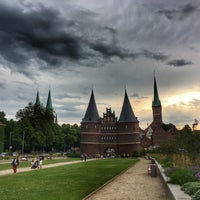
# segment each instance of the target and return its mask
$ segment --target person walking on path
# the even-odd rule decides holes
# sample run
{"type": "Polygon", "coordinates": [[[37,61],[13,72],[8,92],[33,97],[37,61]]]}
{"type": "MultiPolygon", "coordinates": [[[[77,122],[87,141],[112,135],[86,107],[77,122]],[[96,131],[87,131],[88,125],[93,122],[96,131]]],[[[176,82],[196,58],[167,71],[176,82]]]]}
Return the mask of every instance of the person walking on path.
{"type": "Polygon", "coordinates": [[[42,156],[41,154],[39,157],[39,167],[41,170],[43,162],[44,158],[43,154],[42,156]]]}
{"type": "Polygon", "coordinates": [[[19,161],[18,157],[14,157],[11,164],[13,168],[13,172],[16,173],[17,172],[17,168],[19,165],[19,161]]]}

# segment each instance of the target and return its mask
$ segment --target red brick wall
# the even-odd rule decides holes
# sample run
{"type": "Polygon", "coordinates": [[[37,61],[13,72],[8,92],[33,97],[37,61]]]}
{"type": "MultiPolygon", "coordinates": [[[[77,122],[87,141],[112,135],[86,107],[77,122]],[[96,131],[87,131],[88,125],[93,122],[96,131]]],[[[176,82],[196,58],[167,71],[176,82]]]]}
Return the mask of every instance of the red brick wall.
{"type": "MultiPolygon", "coordinates": [[[[84,153],[93,155],[94,154],[98,154],[104,155],[105,152],[107,148],[111,148],[115,149],[116,156],[117,155],[127,154],[132,155],[133,151],[139,151],[141,148],[140,140],[139,135],[139,122],[132,122],[130,123],[117,123],[114,125],[118,128],[116,129],[111,129],[109,132],[109,129],[101,129],[101,125],[105,126],[105,124],[87,123],[82,123],[81,126],[81,152],[84,153]]],[[[107,127],[109,125],[107,124],[106,124],[107,127]]]]}

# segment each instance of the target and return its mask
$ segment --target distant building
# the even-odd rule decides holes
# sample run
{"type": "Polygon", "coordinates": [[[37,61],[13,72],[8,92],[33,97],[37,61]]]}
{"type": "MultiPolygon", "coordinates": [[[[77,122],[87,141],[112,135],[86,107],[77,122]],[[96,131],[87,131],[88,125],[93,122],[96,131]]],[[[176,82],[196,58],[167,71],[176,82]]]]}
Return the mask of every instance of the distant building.
{"type": "MultiPolygon", "coordinates": [[[[49,90],[46,106],[46,112],[50,112],[48,113],[51,114],[53,117],[54,122],[57,123],[57,115],[54,109],[53,108],[52,103],[51,92],[49,88],[49,90]]],[[[39,109],[41,105],[40,100],[39,91],[37,91],[36,100],[34,106],[35,104],[35,108],[37,111],[38,107],[39,109]]]]}
{"type": "Polygon", "coordinates": [[[91,155],[99,154],[108,156],[117,155],[132,155],[134,151],[139,151],[141,148],[140,136],[139,127],[139,122],[132,109],[126,90],[125,91],[124,100],[121,112],[119,119],[119,121],[115,115],[115,112],[110,109],[112,108],[106,108],[106,112],[103,114],[103,118],[99,117],[98,111],[96,105],[93,89],[91,95],[89,102],[85,115],[81,123],[81,139],[80,144],[81,152],[86,154],[91,155]]]}
{"type": "Polygon", "coordinates": [[[141,143],[144,148],[156,148],[164,144],[168,141],[172,139],[177,132],[178,132],[176,128],[173,124],[164,124],[162,118],[162,107],[158,92],[156,79],[154,75],[154,94],[152,104],[153,120],[149,126],[144,130],[143,135],[141,139],[141,143]]]}

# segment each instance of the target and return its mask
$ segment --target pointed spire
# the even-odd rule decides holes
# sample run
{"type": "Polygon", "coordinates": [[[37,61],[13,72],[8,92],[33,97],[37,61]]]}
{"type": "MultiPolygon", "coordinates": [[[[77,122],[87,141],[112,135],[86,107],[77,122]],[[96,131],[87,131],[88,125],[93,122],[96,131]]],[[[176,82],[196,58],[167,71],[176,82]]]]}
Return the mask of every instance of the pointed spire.
{"type": "Polygon", "coordinates": [[[37,94],[35,104],[35,106],[40,106],[40,99],[39,95],[39,91],[38,89],[37,94]]]}
{"type": "Polygon", "coordinates": [[[48,97],[46,106],[46,110],[50,110],[48,111],[53,110],[52,102],[51,97],[51,92],[49,88],[49,90],[48,97]]]}
{"type": "Polygon", "coordinates": [[[92,88],[91,96],[89,102],[84,118],[83,117],[82,122],[99,122],[99,118],[100,120],[98,112],[96,105],[95,99],[93,91],[93,90],[92,88]]]}
{"type": "Polygon", "coordinates": [[[125,90],[124,100],[123,104],[119,120],[119,122],[134,122],[138,121],[136,117],[135,116],[130,103],[126,90],[125,88],[125,90]]]}
{"type": "Polygon", "coordinates": [[[161,103],[159,97],[157,86],[155,74],[155,71],[154,73],[154,98],[152,102],[152,106],[161,106],[161,103]]]}

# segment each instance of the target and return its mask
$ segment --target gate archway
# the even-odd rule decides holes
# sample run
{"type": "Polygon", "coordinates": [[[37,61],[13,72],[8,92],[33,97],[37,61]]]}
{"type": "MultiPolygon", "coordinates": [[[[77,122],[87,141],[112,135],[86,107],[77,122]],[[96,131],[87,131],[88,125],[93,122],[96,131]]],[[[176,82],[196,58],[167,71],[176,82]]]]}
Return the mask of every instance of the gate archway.
{"type": "Polygon", "coordinates": [[[116,152],[114,148],[112,147],[107,147],[109,148],[105,149],[105,156],[108,157],[115,157],[116,156],[116,152]]]}

